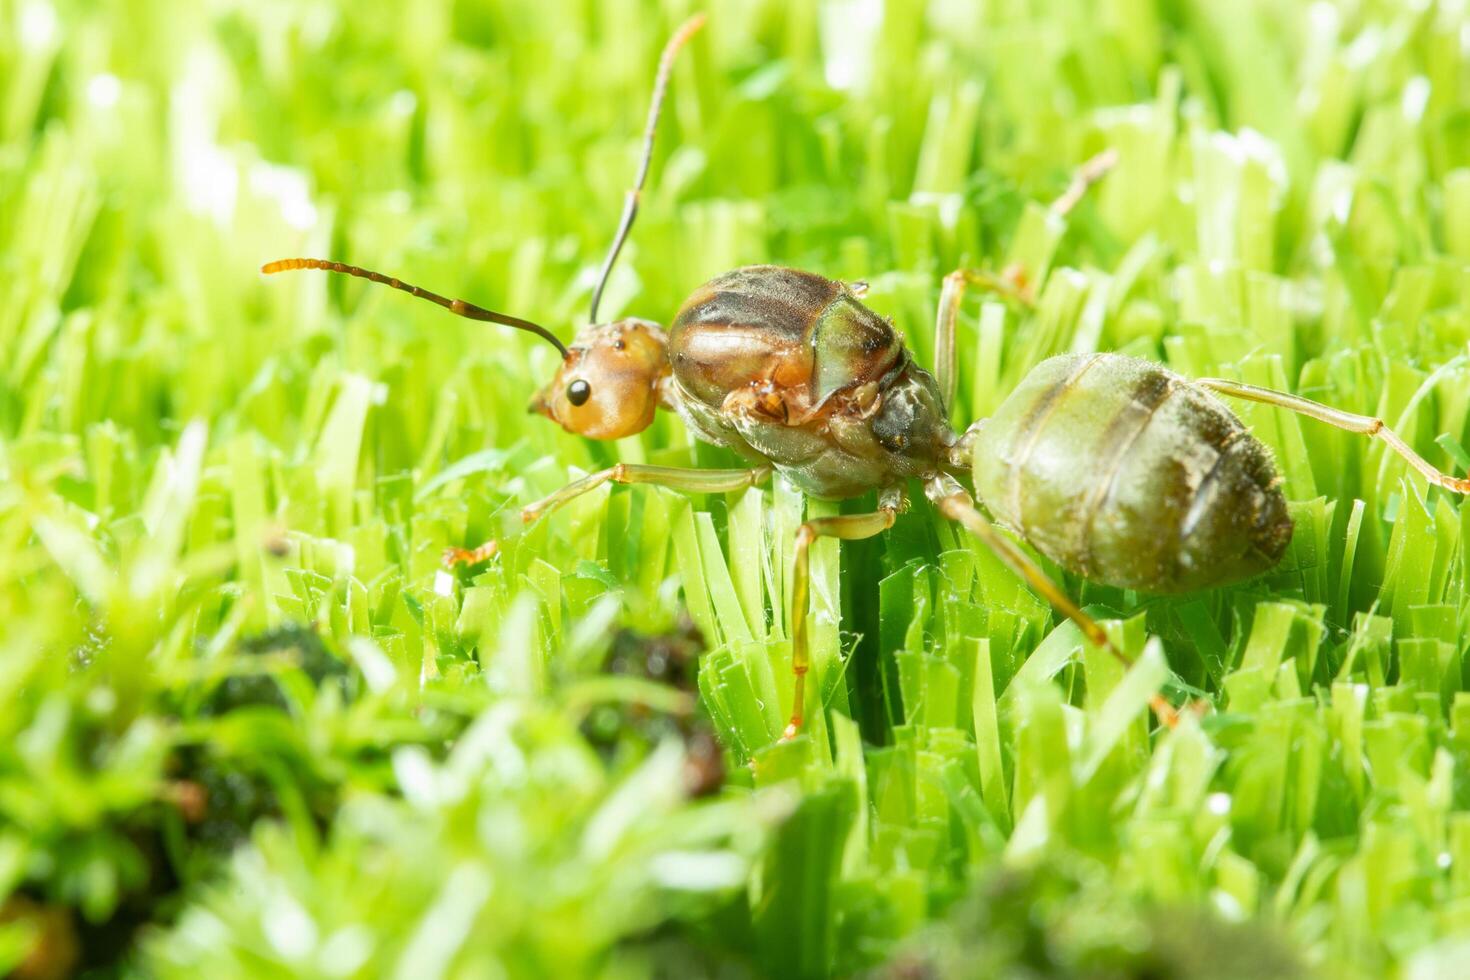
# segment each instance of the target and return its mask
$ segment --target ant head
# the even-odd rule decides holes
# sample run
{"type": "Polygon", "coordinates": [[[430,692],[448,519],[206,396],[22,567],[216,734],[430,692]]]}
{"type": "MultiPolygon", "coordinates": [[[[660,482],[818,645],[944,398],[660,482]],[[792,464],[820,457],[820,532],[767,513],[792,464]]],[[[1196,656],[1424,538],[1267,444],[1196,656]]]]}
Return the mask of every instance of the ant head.
{"type": "Polygon", "coordinates": [[[638,319],[627,319],[583,328],[570,348],[553,380],[533,398],[530,409],[551,419],[570,432],[594,439],[615,439],[639,433],[650,424],[660,400],[662,381],[670,372],[665,334],[656,324],[638,319]]]}
{"type": "Polygon", "coordinates": [[[298,269],[320,269],[361,278],[412,294],[466,318],[508,326],[533,333],[555,346],[564,358],[555,378],[532,402],[531,409],[552,419],[571,432],[598,439],[616,439],[643,431],[650,423],[660,400],[663,379],[670,373],[665,334],[654,323],[630,318],[607,324],[596,324],[598,305],[614,264],[636,218],[639,198],[649,170],[660,109],[678,51],[704,25],[705,15],[699,13],[685,21],[667,42],[660,59],[643,139],[642,155],[633,186],[626,195],[622,216],[592,293],[590,318],[594,325],[584,328],[569,349],[551,331],[537,323],[434,293],[391,276],[360,267],[327,260],[306,258],[282,259],[262,266],[265,274],[298,269]]]}

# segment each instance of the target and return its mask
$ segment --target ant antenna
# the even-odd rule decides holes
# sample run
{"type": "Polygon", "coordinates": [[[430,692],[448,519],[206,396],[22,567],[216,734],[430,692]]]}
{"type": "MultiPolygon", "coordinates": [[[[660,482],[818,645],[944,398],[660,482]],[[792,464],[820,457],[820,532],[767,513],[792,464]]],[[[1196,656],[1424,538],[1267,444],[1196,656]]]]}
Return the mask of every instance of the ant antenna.
{"type": "Polygon", "coordinates": [[[558,349],[564,360],[570,355],[566,346],[546,328],[527,320],[489,310],[459,299],[451,299],[374,271],[333,261],[310,258],[288,258],[267,263],[261,267],[261,273],[268,274],[304,269],[324,270],[361,278],[399,290],[434,303],[457,315],[474,320],[501,324],[530,332],[545,339],[558,349]]]}
{"type": "Polygon", "coordinates": [[[590,322],[595,323],[602,294],[621,249],[628,236],[637,213],[639,200],[650,166],[656,131],[662,104],[674,61],[679,51],[704,24],[707,17],[701,12],[689,18],[675,32],[666,44],[661,55],[646,123],[642,158],[633,187],[627,191],[623,210],[615,238],[600,270],[598,280],[591,299],[590,322]]]}

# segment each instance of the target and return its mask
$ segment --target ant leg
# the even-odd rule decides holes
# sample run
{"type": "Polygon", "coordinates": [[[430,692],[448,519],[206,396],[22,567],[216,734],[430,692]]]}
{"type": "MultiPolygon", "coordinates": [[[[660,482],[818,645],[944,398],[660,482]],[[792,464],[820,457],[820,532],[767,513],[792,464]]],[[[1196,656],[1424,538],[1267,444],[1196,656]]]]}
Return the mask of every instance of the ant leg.
{"type": "MultiPolygon", "coordinates": [[[[1035,300],[1025,269],[1015,265],[997,273],[962,268],[945,275],[938,307],[934,347],[935,373],[946,409],[952,406],[957,382],[955,340],[956,324],[966,288],[973,286],[983,288],[1028,306],[1034,305],[1035,300]]],[[[1075,172],[1067,189],[1049,207],[1059,217],[1066,217],[1083,198],[1089,188],[1103,178],[1117,163],[1118,155],[1115,149],[1110,148],[1086,160],[1075,172]]]]}
{"type": "Polygon", "coordinates": [[[1198,379],[1197,384],[1230,397],[1262,403],[1290,410],[1347,431],[1378,438],[1432,484],[1460,494],[1470,494],[1470,479],[1456,478],[1441,471],[1422,457],[1380,419],[1339,410],[1296,395],[1224,379],[1198,379]]]}
{"type": "Polygon", "coordinates": [[[963,298],[967,289],[972,286],[983,288],[1028,305],[1033,301],[1027,290],[1003,274],[962,268],[947,274],[943,280],[936,320],[934,348],[935,374],[946,411],[952,408],[958,379],[956,367],[956,326],[963,298]]]}
{"type": "Polygon", "coordinates": [[[769,476],[772,467],[764,465],[746,469],[707,470],[620,463],[577,480],[545,498],[522,509],[521,514],[523,523],[530,524],[573,499],[606,483],[659,485],[671,489],[695,493],[717,493],[728,492],[759,484],[769,476]]]}
{"type": "MultiPolygon", "coordinates": [[[[1078,625],[1089,642],[1106,650],[1127,667],[1131,667],[1135,661],[1111,643],[1105,630],[1069,598],[1035,561],[983,516],[969,495],[955,481],[938,478],[926,484],[926,492],[943,516],[962,525],[976,537],[1009,568],[1044,598],[1059,612],[1078,625]]],[[[1163,726],[1173,728],[1177,723],[1177,711],[1161,696],[1155,693],[1150,700],[1150,706],[1163,726]]]]}
{"type": "Polygon", "coordinates": [[[1051,211],[1060,217],[1068,215],[1082,199],[1090,187],[1102,179],[1118,162],[1118,154],[1115,148],[1108,148],[1085,161],[1074,172],[1073,177],[1066,190],[1051,205],[1051,211]]]}
{"type": "MultiPolygon", "coordinates": [[[[609,482],[624,484],[650,484],[693,493],[717,493],[728,492],[759,484],[770,475],[771,466],[760,466],[744,469],[707,470],[620,463],[577,480],[545,498],[521,509],[522,523],[530,524],[575,498],[609,482]]],[[[498,541],[492,540],[473,549],[451,548],[445,552],[445,564],[471,564],[488,559],[499,551],[498,541]]]]}
{"type": "Polygon", "coordinates": [[[462,565],[471,565],[486,561],[499,552],[499,542],[495,539],[491,539],[474,548],[450,547],[445,549],[443,556],[443,561],[446,566],[462,565]]]}
{"type": "Polygon", "coordinates": [[[794,677],[794,691],[792,715],[783,733],[782,741],[790,740],[800,733],[804,720],[805,678],[810,666],[807,630],[809,570],[809,549],[813,542],[822,536],[854,541],[871,537],[891,527],[906,503],[902,487],[882,491],[879,510],[871,513],[835,516],[808,520],[798,528],[795,539],[794,560],[790,599],[792,666],[794,677]]]}

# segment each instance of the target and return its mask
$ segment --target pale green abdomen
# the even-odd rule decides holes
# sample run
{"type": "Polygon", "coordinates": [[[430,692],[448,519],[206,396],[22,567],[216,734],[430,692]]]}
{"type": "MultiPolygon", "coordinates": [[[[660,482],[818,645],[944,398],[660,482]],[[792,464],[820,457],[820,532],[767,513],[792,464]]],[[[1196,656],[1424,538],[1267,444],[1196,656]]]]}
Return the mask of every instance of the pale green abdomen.
{"type": "Polygon", "coordinates": [[[1059,356],[1038,364],[979,431],[973,448],[976,491],[993,515],[1067,570],[1100,583],[1158,593],[1193,591],[1228,584],[1269,569],[1282,558],[1293,529],[1269,452],[1215,396],[1155,363],[1116,353],[1059,356]]]}

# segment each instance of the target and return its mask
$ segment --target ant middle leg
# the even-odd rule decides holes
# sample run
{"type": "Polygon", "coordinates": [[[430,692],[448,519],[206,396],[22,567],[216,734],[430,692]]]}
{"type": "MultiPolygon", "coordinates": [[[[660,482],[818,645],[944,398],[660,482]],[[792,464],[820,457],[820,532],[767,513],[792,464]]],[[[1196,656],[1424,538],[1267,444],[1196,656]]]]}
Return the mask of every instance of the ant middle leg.
{"type": "MultiPolygon", "coordinates": [[[[1105,630],[1070,598],[1029,555],[997,529],[979,510],[968,493],[951,478],[939,477],[926,484],[926,493],[943,516],[960,524],[977,538],[1008,567],[1058,611],[1079,626],[1088,641],[1107,651],[1128,668],[1135,662],[1111,642],[1105,630]]],[[[1173,728],[1178,722],[1178,712],[1162,695],[1154,694],[1149,701],[1150,707],[1163,726],[1173,728]]]]}
{"type": "MultiPolygon", "coordinates": [[[[521,509],[522,523],[530,524],[579,496],[607,483],[659,485],[671,489],[695,493],[723,493],[757,485],[770,475],[772,467],[764,465],[745,469],[714,469],[708,470],[620,463],[575,481],[543,499],[521,509]]],[[[444,557],[446,564],[471,564],[488,559],[499,551],[498,541],[492,540],[473,549],[449,548],[444,557]]]]}
{"type": "Polygon", "coordinates": [[[1432,484],[1456,493],[1470,494],[1470,478],[1456,478],[1438,469],[1420,455],[1379,418],[1346,412],[1296,395],[1225,379],[1205,378],[1194,382],[1201,386],[1231,397],[1281,407],[1347,431],[1378,438],[1432,484]]]}
{"type": "Polygon", "coordinates": [[[871,513],[833,516],[808,520],[799,527],[796,533],[790,599],[790,634],[792,642],[792,665],[794,680],[792,716],[781,737],[786,742],[799,734],[804,722],[805,694],[805,678],[810,666],[809,640],[807,630],[809,578],[809,548],[819,537],[829,537],[847,540],[857,540],[872,537],[891,527],[899,513],[905,509],[907,501],[902,486],[880,490],[879,510],[871,513]]]}

